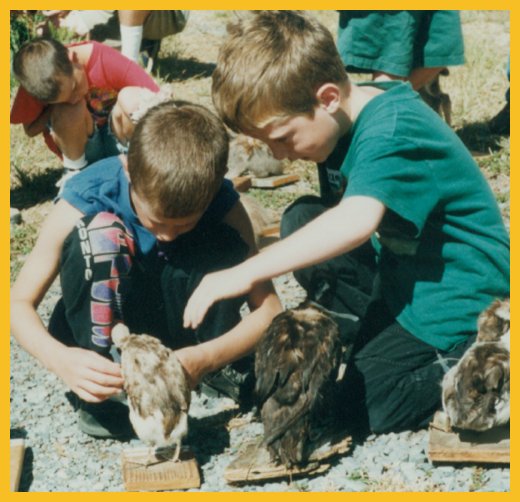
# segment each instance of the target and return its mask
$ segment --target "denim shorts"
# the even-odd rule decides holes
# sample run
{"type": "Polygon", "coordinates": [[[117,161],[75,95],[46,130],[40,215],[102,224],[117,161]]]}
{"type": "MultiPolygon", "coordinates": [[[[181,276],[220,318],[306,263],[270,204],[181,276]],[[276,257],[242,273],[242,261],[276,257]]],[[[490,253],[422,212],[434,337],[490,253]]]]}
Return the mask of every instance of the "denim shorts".
{"type": "Polygon", "coordinates": [[[91,164],[99,160],[109,157],[118,155],[122,153],[126,154],[128,150],[128,146],[124,146],[115,135],[111,126],[111,116],[110,114],[105,124],[100,127],[94,124],[94,130],[88,139],[85,148],[85,157],[88,163],[91,164]]]}

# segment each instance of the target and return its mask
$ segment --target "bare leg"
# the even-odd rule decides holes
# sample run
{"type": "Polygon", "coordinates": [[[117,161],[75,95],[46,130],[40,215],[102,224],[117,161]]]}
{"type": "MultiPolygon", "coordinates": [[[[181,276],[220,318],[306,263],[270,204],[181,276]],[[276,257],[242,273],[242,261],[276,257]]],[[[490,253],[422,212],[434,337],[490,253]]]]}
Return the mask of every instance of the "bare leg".
{"type": "Polygon", "coordinates": [[[372,79],[374,81],[378,82],[385,81],[400,80],[404,81],[407,78],[379,71],[375,71],[377,72],[373,72],[372,79]]]}
{"type": "Polygon", "coordinates": [[[151,11],[131,10],[119,10],[118,15],[120,24],[121,40],[122,45],[121,50],[122,54],[136,63],[138,60],[143,34],[143,27],[144,23],[151,11]]]}
{"type": "Polygon", "coordinates": [[[76,104],[63,104],[53,105],[51,113],[51,124],[53,132],[53,138],[63,154],[70,159],[74,160],[80,158],[85,152],[85,146],[90,135],[92,134],[94,125],[93,120],[87,108],[85,99],[76,104]]]}
{"type": "Polygon", "coordinates": [[[420,89],[435,79],[438,75],[445,67],[435,67],[433,68],[417,68],[412,71],[409,76],[409,80],[415,91],[420,89]]]}
{"type": "Polygon", "coordinates": [[[413,70],[408,77],[409,78],[394,75],[383,72],[373,72],[373,81],[381,81],[400,80],[404,81],[409,80],[414,90],[419,90],[434,79],[445,67],[436,67],[434,68],[417,68],[413,70]]]}

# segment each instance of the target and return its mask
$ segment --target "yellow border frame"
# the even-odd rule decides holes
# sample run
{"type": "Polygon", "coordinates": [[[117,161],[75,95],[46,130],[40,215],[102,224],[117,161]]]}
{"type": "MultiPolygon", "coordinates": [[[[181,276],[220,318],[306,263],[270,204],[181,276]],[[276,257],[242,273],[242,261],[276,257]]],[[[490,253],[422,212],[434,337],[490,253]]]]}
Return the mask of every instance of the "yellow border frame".
{"type": "MultiPolygon", "coordinates": [[[[2,64],[5,72],[1,82],[1,94],[4,96],[1,107],[4,118],[1,123],[0,150],[4,165],[1,184],[5,185],[6,195],[9,185],[9,105],[9,38],[8,11],[12,9],[41,7],[55,9],[64,6],[68,9],[107,7],[107,3],[97,0],[65,1],[43,1],[33,2],[8,0],[0,5],[0,32],[4,45],[2,64]]],[[[512,447],[511,493],[434,493],[392,493],[271,493],[267,492],[245,494],[251,498],[292,499],[320,500],[324,496],[329,500],[343,500],[362,497],[372,499],[385,497],[385,500],[424,499],[433,497],[447,499],[498,500],[512,497],[515,492],[514,460],[516,456],[512,447]]],[[[193,1],[170,2],[153,0],[145,5],[157,9],[171,7],[203,10],[224,9],[271,9],[275,8],[294,9],[339,9],[350,6],[344,2],[325,0],[314,2],[306,0],[280,2],[272,0],[239,2],[230,0],[214,1],[193,1]]],[[[512,2],[498,1],[438,1],[434,4],[414,1],[377,1],[369,0],[363,2],[362,7],[373,9],[401,9],[436,8],[468,10],[478,9],[487,10],[509,10],[511,15],[511,58],[513,67],[513,57],[518,37],[513,28],[516,24],[516,15],[520,8],[512,6],[512,2]]],[[[2,348],[0,352],[1,390],[1,430],[7,431],[9,423],[9,385],[9,319],[7,297],[0,305],[0,317],[3,336],[2,348]]],[[[0,492],[3,500],[16,500],[26,496],[36,500],[60,499],[67,500],[73,495],[75,499],[90,500],[92,493],[64,494],[37,493],[23,494],[9,492],[9,446],[7,434],[1,439],[0,462],[0,492]]],[[[175,497],[214,500],[238,501],[245,495],[241,493],[126,493],[103,493],[98,496],[107,497],[111,500],[159,497],[175,497]]],[[[5,285],[7,293],[9,286],[9,252],[7,248],[7,238],[9,231],[7,224],[7,201],[8,197],[2,201],[0,224],[3,245],[0,252],[1,268],[0,283],[5,285]]],[[[111,8],[126,7],[143,8],[143,2],[126,0],[107,2],[111,8]]],[[[512,257],[516,254],[516,220],[511,217],[511,231],[512,257]]],[[[512,290],[517,286],[517,272],[512,258],[512,290]]],[[[515,167],[511,171],[512,193],[516,184],[515,167]]],[[[516,214],[514,197],[511,197],[511,214],[516,214]]],[[[515,114],[512,113],[512,131],[516,126],[515,114]]],[[[514,429],[511,430],[511,439],[514,446],[514,429]]],[[[512,294],[513,311],[516,299],[512,294]]],[[[510,110],[514,110],[514,99],[510,110]]]]}

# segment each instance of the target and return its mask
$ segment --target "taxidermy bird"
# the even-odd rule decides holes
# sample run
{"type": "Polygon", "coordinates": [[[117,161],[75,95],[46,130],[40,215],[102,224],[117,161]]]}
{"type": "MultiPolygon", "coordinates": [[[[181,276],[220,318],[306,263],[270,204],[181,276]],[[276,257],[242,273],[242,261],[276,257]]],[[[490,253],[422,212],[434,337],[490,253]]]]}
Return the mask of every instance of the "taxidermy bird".
{"type": "Polygon", "coordinates": [[[188,413],[191,397],[191,390],[183,368],[174,352],[163,345],[157,338],[144,334],[132,335],[124,324],[117,324],[112,331],[112,341],[121,351],[121,364],[125,390],[128,396],[130,421],[139,439],[154,448],[170,448],[176,445],[172,461],[178,461],[182,440],[188,429],[188,413]]]}
{"type": "Polygon", "coordinates": [[[267,145],[261,141],[242,134],[239,134],[230,141],[229,149],[228,170],[227,177],[232,178],[239,176],[247,171],[258,179],[283,173],[283,162],[274,158],[271,151],[267,145]]]}
{"type": "Polygon", "coordinates": [[[316,305],[305,302],[298,307],[282,313],[275,317],[257,348],[255,357],[256,393],[264,429],[264,442],[273,461],[280,462],[289,467],[305,463],[310,455],[309,444],[312,437],[312,428],[327,407],[325,400],[331,395],[341,360],[341,347],[338,326],[328,315],[316,305]]]}
{"type": "Polygon", "coordinates": [[[482,431],[509,422],[510,415],[510,301],[506,300],[497,300],[478,317],[478,333],[476,342],[470,346],[459,362],[446,373],[442,383],[442,400],[444,410],[450,419],[451,425],[463,429],[482,431]]]}

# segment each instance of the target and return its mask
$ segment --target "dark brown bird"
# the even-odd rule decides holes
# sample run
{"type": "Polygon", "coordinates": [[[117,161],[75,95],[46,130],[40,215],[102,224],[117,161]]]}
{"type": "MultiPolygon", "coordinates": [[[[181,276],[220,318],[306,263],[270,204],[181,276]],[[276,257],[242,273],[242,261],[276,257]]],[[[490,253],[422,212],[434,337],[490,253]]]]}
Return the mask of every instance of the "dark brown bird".
{"type": "Polygon", "coordinates": [[[128,396],[130,421],[139,439],[154,448],[176,447],[172,458],[175,462],[179,457],[182,440],[188,429],[188,413],[191,397],[191,391],[183,368],[174,352],[163,345],[157,338],[142,334],[138,335],[130,334],[128,328],[122,324],[117,324],[112,331],[112,341],[121,351],[121,364],[125,390],[128,396]]]}
{"type": "Polygon", "coordinates": [[[341,358],[341,347],[338,326],[329,316],[316,306],[306,302],[297,308],[286,311],[275,317],[257,348],[255,361],[256,391],[264,429],[264,443],[267,447],[273,460],[284,464],[288,467],[306,462],[311,451],[308,450],[312,429],[318,416],[323,414],[322,404],[325,396],[329,394],[336,378],[341,358]]]}
{"type": "Polygon", "coordinates": [[[470,346],[458,363],[447,372],[442,383],[442,400],[444,410],[450,419],[451,425],[463,429],[482,431],[508,422],[510,418],[510,308],[509,299],[494,301],[478,318],[478,333],[476,342],[470,346]]]}

